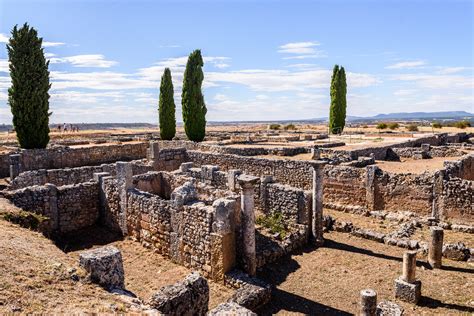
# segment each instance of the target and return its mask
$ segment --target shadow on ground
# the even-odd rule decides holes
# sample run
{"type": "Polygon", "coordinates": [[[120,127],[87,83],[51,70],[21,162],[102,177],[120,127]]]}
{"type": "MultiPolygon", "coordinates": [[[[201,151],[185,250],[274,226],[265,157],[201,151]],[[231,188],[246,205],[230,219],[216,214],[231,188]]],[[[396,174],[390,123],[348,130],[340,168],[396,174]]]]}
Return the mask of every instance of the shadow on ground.
{"type": "Polygon", "coordinates": [[[122,240],[123,238],[120,234],[111,231],[103,227],[99,226],[91,226],[72,233],[65,234],[59,237],[55,237],[54,240],[56,246],[64,252],[68,253],[69,252],[81,250],[88,249],[94,246],[100,245],[104,245],[109,244],[115,241],[122,240]]]}

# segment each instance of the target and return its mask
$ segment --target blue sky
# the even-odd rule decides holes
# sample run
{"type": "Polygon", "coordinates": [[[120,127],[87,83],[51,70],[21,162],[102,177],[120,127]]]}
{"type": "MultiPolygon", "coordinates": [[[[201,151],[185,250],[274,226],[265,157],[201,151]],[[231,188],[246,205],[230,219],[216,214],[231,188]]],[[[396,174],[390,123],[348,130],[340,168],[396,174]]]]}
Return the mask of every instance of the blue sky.
{"type": "Polygon", "coordinates": [[[165,67],[170,67],[173,75],[178,120],[181,120],[181,95],[182,76],[188,54],[194,49],[200,48],[205,58],[204,96],[208,109],[208,120],[254,120],[303,119],[327,116],[329,103],[329,84],[333,64],[342,64],[348,74],[348,115],[364,116],[395,112],[464,110],[474,113],[473,1],[329,1],[121,1],[48,1],[0,0],[0,123],[11,123],[11,116],[7,101],[7,89],[10,83],[5,45],[13,25],[27,22],[37,29],[44,40],[45,51],[49,59],[52,85],[50,104],[53,122],[143,122],[156,123],[159,81],[165,67]]]}

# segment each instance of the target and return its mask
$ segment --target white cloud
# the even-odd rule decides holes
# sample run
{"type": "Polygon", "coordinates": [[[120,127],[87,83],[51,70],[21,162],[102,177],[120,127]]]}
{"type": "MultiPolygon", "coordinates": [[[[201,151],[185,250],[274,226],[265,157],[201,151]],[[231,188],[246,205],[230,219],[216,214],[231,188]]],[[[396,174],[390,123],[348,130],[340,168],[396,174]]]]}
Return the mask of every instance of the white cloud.
{"type": "Polygon", "coordinates": [[[268,95],[260,94],[258,96],[257,94],[255,98],[258,100],[268,100],[270,97],[268,95]]]}
{"type": "Polygon", "coordinates": [[[387,69],[409,69],[418,68],[422,66],[426,65],[426,62],[421,60],[416,60],[418,61],[407,61],[401,62],[384,67],[387,69]]]}
{"type": "Polygon", "coordinates": [[[411,82],[418,84],[420,87],[432,89],[474,89],[474,77],[470,76],[450,75],[423,74],[422,74],[402,74],[398,75],[395,75],[391,77],[394,80],[404,81],[411,82]]]}
{"type": "Polygon", "coordinates": [[[42,47],[55,47],[65,45],[65,43],[61,42],[47,42],[47,41],[42,43],[42,47]]]}
{"type": "Polygon", "coordinates": [[[400,89],[393,92],[393,95],[398,96],[409,96],[414,94],[417,90],[413,89],[400,89]]]}
{"type": "Polygon", "coordinates": [[[0,59],[0,72],[4,72],[8,73],[9,71],[9,64],[7,59],[0,59]]]}
{"type": "Polygon", "coordinates": [[[7,43],[9,40],[9,36],[6,35],[2,33],[0,33],[0,43],[7,43]]]}
{"type": "Polygon", "coordinates": [[[298,42],[288,43],[284,45],[280,46],[278,52],[288,54],[294,54],[297,56],[287,56],[282,59],[299,59],[318,58],[327,57],[325,52],[316,48],[318,46],[320,46],[320,43],[315,41],[308,41],[306,42],[298,42]]]}
{"type": "Polygon", "coordinates": [[[51,64],[62,63],[69,63],[76,67],[86,67],[105,68],[109,68],[117,64],[117,61],[112,61],[106,60],[104,55],[98,54],[86,54],[84,55],[78,55],[74,56],[64,57],[51,58],[50,61],[51,64]]]}
{"type": "Polygon", "coordinates": [[[279,46],[279,48],[278,52],[282,53],[299,54],[312,54],[316,51],[315,47],[320,46],[320,43],[315,41],[308,41],[306,42],[298,42],[288,43],[281,46],[279,46]]]}
{"type": "Polygon", "coordinates": [[[57,56],[56,54],[47,52],[46,54],[45,52],[44,56],[47,58],[51,58],[57,56]]]}
{"type": "Polygon", "coordinates": [[[468,70],[472,70],[474,68],[470,67],[439,67],[439,70],[436,72],[439,74],[452,74],[457,73],[468,70]]]}

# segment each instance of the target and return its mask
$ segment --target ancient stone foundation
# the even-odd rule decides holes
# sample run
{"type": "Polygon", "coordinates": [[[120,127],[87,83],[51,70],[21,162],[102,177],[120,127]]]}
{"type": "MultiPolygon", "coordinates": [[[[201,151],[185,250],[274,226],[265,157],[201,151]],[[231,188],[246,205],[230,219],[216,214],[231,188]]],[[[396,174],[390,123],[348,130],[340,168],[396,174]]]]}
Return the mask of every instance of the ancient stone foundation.
{"type": "Polygon", "coordinates": [[[403,258],[403,273],[401,277],[395,280],[394,290],[395,292],[395,297],[403,301],[415,304],[417,304],[421,296],[421,281],[417,280],[415,276],[416,266],[416,251],[409,251],[404,253],[403,258]]]}

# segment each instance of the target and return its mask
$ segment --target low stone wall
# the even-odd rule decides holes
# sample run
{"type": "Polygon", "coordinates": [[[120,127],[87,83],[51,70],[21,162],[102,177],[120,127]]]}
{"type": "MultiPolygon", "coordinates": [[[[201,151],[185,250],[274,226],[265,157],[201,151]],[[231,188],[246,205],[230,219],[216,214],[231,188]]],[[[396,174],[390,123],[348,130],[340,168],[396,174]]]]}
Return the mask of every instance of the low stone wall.
{"type": "Polygon", "coordinates": [[[75,231],[92,225],[96,223],[99,217],[99,186],[97,181],[91,181],[79,184],[57,187],[51,184],[43,186],[35,186],[13,191],[5,192],[2,194],[16,206],[21,208],[26,211],[32,212],[46,216],[48,218],[47,233],[55,233],[60,234],[75,231]]]}
{"type": "Polygon", "coordinates": [[[296,187],[310,190],[312,183],[312,174],[310,162],[306,161],[298,161],[270,159],[250,157],[245,157],[236,155],[218,154],[196,151],[187,151],[187,160],[193,162],[196,166],[209,165],[215,165],[219,166],[221,170],[227,171],[233,169],[238,169],[245,173],[259,176],[272,175],[276,181],[296,187]]]}
{"type": "MultiPolygon", "coordinates": [[[[90,166],[119,161],[130,161],[145,158],[148,145],[146,142],[138,143],[118,145],[111,145],[84,147],[58,147],[43,149],[24,149],[20,151],[20,172],[41,169],[59,169],[69,167],[90,166]]],[[[1,176],[5,177],[9,175],[9,171],[4,173],[2,168],[1,176]]],[[[5,154],[0,156],[0,160],[5,160],[5,154]]],[[[9,168],[9,161],[7,164],[9,168]]]]}
{"type": "MultiPolygon", "coordinates": [[[[437,147],[430,147],[426,152],[428,157],[432,158],[437,157],[458,157],[465,155],[465,152],[459,149],[450,147],[442,146],[437,147]]],[[[404,158],[416,158],[420,152],[420,148],[412,147],[404,147],[402,148],[393,148],[393,152],[399,157],[404,158]]]]}
{"type": "Polygon", "coordinates": [[[467,180],[474,181],[474,154],[464,155],[461,160],[455,161],[446,161],[444,164],[446,171],[447,176],[452,177],[456,177],[467,180]]]}

